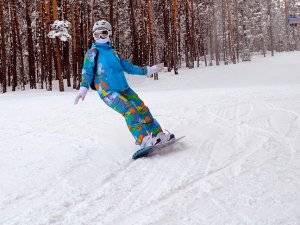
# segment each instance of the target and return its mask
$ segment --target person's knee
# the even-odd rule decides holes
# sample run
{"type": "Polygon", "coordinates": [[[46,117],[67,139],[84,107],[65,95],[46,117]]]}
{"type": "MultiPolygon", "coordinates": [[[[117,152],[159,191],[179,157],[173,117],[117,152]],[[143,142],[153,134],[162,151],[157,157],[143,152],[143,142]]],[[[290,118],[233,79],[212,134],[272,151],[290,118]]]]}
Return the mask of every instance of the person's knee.
{"type": "Polygon", "coordinates": [[[140,114],[145,114],[149,112],[149,108],[145,105],[144,104],[143,102],[140,107],[139,105],[137,108],[137,110],[138,110],[140,114]]]}
{"type": "Polygon", "coordinates": [[[128,107],[126,110],[125,114],[124,112],[124,117],[126,118],[127,124],[138,123],[139,121],[139,113],[138,115],[137,109],[136,109],[132,107],[128,107]]]}

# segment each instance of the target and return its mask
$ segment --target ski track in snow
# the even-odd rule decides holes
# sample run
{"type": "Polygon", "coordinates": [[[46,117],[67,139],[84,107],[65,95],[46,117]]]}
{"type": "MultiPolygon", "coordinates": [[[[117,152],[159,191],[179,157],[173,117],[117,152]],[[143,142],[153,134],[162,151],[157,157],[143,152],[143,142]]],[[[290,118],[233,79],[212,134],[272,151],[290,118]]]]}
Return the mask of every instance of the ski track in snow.
{"type": "MultiPolygon", "coordinates": [[[[122,118],[104,105],[95,94],[90,92],[85,101],[76,106],[71,106],[76,92],[53,94],[38,92],[41,96],[37,98],[35,92],[26,95],[11,93],[0,97],[0,107],[4,109],[0,111],[0,177],[3,182],[0,187],[0,224],[9,225],[126,225],[205,225],[209,224],[252,225],[300,225],[300,219],[300,150],[300,84],[284,87],[256,87],[216,89],[203,89],[156,91],[142,91],[142,87],[137,87],[139,93],[163,127],[175,132],[177,136],[187,135],[181,142],[150,157],[131,161],[132,154],[137,150],[122,118]]],[[[138,79],[135,85],[143,81],[138,79]]]]}

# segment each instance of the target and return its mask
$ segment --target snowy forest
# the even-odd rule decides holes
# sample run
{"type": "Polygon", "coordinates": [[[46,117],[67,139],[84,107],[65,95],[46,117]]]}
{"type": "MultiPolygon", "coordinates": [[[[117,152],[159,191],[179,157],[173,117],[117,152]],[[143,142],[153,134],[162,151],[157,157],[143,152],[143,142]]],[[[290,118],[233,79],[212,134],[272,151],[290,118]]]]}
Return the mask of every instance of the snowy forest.
{"type": "MultiPolygon", "coordinates": [[[[135,65],[152,65],[163,61],[169,71],[178,74],[183,66],[191,69],[200,65],[213,66],[233,64],[251,60],[251,54],[256,53],[273,56],[277,52],[300,50],[300,29],[297,24],[289,23],[289,17],[300,17],[300,0],[294,0],[139,0],[111,0],[107,1],[96,0],[0,0],[0,93],[28,88],[53,90],[53,81],[58,81],[60,91],[64,91],[67,86],[78,90],[81,79],[81,70],[85,52],[90,47],[93,40],[92,27],[95,21],[102,19],[108,20],[112,24],[113,32],[112,40],[114,48],[130,58],[135,65]]],[[[159,79],[157,74],[153,79],[159,79]]]]}

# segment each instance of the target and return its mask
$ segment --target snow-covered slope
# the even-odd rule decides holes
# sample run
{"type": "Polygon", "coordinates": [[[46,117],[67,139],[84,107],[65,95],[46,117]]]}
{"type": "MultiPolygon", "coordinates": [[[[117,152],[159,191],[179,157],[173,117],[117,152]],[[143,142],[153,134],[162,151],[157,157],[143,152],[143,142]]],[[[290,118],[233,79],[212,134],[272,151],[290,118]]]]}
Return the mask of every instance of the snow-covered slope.
{"type": "Polygon", "coordinates": [[[300,72],[300,52],[279,54],[274,57],[265,58],[258,56],[251,62],[219,67],[210,67],[191,70],[181,69],[179,77],[169,73],[160,73],[160,80],[155,82],[150,79],[130,76],[129,81],[163,127],[172,131],[178,136],[186,135],[185,139],[171,148],[151,157],[132,161],[131,156],[138,148],[127,129],[122,117],[110,109],[100,100],[95,92],[89,92],[85,100],[74,107],[73,102],[76,92],[71,90],[67,92],[26,91],[0,95],[0,224],[9,225],[148,225],[188,225],[227,224],[300,225],[300,72]]]}

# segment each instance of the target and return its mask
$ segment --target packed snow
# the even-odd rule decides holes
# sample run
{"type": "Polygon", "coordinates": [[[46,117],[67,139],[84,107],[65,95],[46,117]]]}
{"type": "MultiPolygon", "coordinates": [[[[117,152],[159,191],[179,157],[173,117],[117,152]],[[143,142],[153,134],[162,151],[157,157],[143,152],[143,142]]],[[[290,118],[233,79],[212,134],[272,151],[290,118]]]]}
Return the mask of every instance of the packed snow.
{"type": "Polygon", "coordinates": [[[66,92],[34,90],[11,92],[0,95],[0,224],[5,225],[220,225],[300,225],[300,56],[300,52],[279,53],[274,57],[254,56],[251,62],[240,63],[236,65],[205,67],[202,62],[201,67],[190,70],[181,68],[179,76],[166,72],[160,73],[160,78],[157,82],[145,77],[128,76],[129,83],[149,107],[154,116],[164,128],[173,132],[179,137],[185,135],[184,139],[152,156],[134,161],[130,158],[138,148],[127,129],[123,117],[106,106],[99,98],[96,92],[90,91],[83,102],[73,106],[76,91],[70,89],[66,92]]]}

